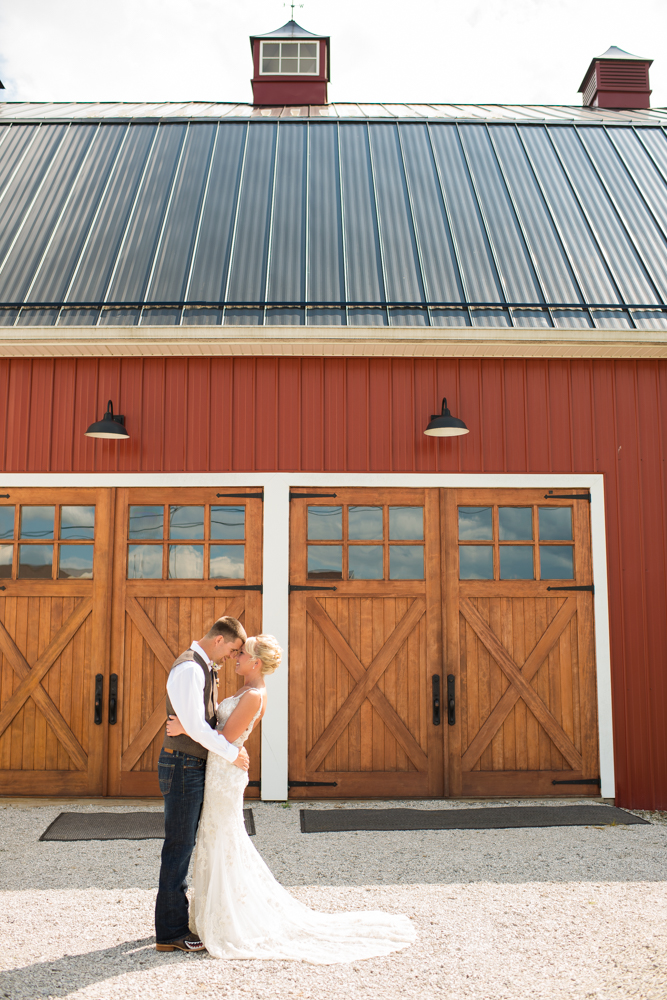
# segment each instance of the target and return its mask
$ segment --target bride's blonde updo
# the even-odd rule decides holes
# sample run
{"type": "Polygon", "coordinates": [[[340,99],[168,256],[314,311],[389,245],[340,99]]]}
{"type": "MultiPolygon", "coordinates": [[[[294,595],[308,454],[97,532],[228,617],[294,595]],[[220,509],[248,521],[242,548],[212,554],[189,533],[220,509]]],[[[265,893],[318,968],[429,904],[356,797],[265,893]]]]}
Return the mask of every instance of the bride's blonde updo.
{"type": "Polygon", "coordinates": [[[252,636],[246,639],[244,646],[245,651],[253,658],[259,658],[261,662],[261,671],[262,675],[272,674],[277,668],[281,662],[283,651],[274,636],[266,634],[256,636],[252,636]]]}

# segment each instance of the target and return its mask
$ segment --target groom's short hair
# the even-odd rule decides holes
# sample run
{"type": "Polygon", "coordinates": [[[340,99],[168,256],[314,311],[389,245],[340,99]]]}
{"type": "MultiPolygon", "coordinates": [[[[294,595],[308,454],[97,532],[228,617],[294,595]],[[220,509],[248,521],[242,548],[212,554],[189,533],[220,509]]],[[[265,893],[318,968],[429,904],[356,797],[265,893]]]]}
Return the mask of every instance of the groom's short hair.
{"type": "Polygon", "coordinates": [[[226,641],[233,641],[240,638],[243,643],[248,638],[242,625],[237,619],[227,616],[223,616],[214,622],[204,638],[209,639],[214,639],[222,635],[226,641]]]}

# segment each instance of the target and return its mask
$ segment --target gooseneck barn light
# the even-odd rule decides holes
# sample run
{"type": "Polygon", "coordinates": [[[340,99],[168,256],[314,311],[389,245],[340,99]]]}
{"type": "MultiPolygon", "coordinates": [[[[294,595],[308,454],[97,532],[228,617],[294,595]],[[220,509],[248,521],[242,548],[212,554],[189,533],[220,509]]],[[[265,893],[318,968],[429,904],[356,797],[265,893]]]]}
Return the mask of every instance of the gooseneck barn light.
{"type": "Polygon", "coordinates": [[[107,410],[104,414],[102,420],[96,422],[90,425],[85,433],[85,436],[96,438],[119,440],[124,440],[130,437],[124,426],[125,420],[124,415],[113,414],[113,405],[111,400],[109,400],[107,410]]]}
{"type": "Polygon", "coordinates": [[[432,415],[429,423],[424,432],[425,435],[439,437],[458,436],[470,433],[464,422],[458,418],[452,416],[447,406],[447,399],[443,397],[442,404],[441,414],[432,415]]]}

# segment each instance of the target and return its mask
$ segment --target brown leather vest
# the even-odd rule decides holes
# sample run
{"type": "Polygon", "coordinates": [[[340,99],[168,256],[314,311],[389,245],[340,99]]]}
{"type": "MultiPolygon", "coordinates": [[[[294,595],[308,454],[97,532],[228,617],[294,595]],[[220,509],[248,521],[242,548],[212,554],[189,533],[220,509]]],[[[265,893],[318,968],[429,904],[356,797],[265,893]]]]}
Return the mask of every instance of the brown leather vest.
{"type": "MultiPolygon", "coordinates": [[[[217,700],[217,679],[214,673],[199,655],[189,648],[177,658],[172,666],[171,670],[175,669],[181,663],[188,660],[194,660],[203,670],[205,680],[203,696],[204,710],[206,722],[214,729],[217,721],[215,708],[217,700]]],[[[186,734],[182,734],[176,737],[170,737],[165,734],[163,748],[175,750],[203,759],[207,759],[208,750],[186,734]]],[[[167,716],[178,714],[174,711],[167,693],[167,716]]]]}

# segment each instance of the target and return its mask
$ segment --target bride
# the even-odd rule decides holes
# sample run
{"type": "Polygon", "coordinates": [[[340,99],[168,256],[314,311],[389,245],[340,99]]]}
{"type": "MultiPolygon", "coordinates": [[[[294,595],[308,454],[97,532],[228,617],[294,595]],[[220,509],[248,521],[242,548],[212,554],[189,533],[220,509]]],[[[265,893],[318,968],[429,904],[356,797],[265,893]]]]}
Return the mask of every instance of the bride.
{"type": "MultiPolygon", "coordinates": [[[[195,850],[193,896],[190,909],[190,929],[200,937],[212,957],[234,959],[290,959],[319,964],[332,964],[385,955],[408,946],[416,937],[409,917],[378,912],[320,913],[299,902],[277,882],[246,834],[243,815],[243,793],[248,780],[247,772],[229,764],[222,756],[210,754],[207,762],[204,801],[195,850]]],[[[244,684],[233,696],[224,699],[217,707],[218,729],[234,746],[242,746],[266,710],[265,676],[276,671],[283,652],[273,636],[261,635],[248,638],[237,660],[236,672],[244,684]]],[[[176,718],[167,725],[170,737],[184,732],[176,718]]]]}

